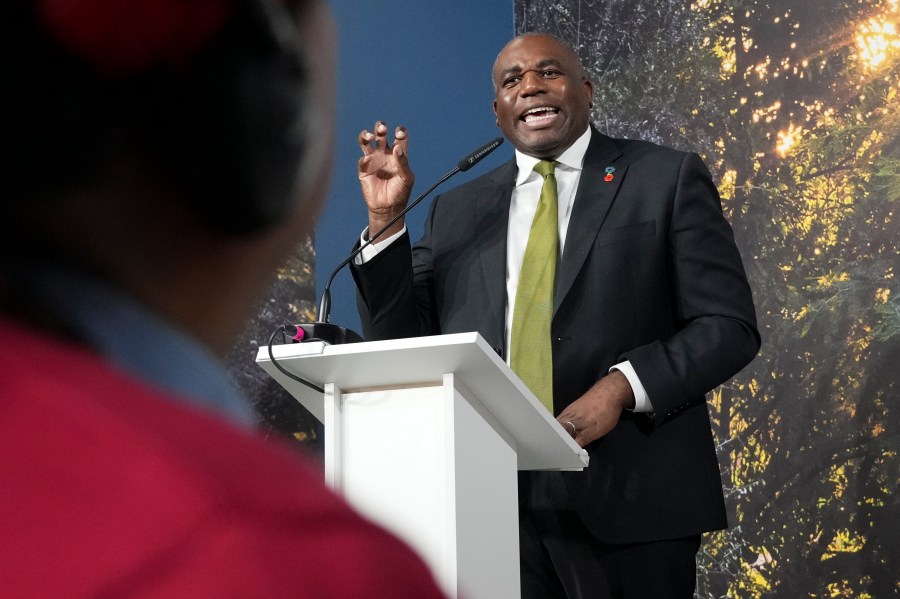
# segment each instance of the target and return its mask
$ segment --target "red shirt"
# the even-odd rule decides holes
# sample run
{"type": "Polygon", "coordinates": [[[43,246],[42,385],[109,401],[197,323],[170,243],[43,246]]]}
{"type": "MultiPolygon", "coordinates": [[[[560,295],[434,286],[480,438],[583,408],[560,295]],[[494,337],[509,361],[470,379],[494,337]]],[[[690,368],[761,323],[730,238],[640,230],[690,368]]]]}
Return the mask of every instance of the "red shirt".
{"type": "Polygon", "coordinates": [[[0,321],[0,577],[0,594],[12,597],[336,597],[426,598],[443,596],[423,563],[401,542],[359,516],[324,486],[321,476],[290,449],[237,428],[118,373],[91,353],[0,321]]]}

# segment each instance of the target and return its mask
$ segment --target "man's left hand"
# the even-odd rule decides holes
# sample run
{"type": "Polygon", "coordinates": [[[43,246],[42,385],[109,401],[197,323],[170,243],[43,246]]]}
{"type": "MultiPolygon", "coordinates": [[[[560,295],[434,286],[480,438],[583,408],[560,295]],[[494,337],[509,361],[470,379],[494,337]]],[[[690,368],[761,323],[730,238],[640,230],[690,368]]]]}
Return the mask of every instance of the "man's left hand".
{"type": "Polygon", "coordinates": [[[625,375],[614,369],[590,388],[585,394],[565,408],[557,417],[557,421],[571,434],[578,445],[583,447],[610,432],[617,423],[624,408],[633,408],[635,404],[633,391],[625,375]]]}

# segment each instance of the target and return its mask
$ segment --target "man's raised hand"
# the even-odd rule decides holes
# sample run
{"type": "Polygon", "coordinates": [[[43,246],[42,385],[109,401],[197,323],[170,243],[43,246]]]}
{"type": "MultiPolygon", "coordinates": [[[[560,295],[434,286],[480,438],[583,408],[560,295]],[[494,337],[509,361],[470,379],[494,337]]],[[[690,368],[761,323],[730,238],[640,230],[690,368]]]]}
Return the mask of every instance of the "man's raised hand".
{"type": "MultiPolygon", "coordinates": [[[[364,129],[359,135],[358,141],[363,154],[358,163],[358,174],[364,199],[369,211],[369,234],[375,234],[405,207],[411,194],[415,178],[409,167],[407,154],[408,136],[406,128],[401,126],[395,128],[393,147],[389,144],[387,139],[388,125],[382,121],[377,121],[374,127],[374,133],[364,129]]],[[[402,218],[381,236],[387,237],[400,231],[403,226],[402,218]]]]}

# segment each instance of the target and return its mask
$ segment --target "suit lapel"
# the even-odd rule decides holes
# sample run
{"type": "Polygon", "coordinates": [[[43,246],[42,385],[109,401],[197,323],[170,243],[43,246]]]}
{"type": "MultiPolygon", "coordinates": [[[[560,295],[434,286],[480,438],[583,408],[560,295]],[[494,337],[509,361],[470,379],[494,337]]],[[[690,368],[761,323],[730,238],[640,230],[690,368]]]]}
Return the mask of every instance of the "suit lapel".
{"type": "Polygon", "coordinates": [[[501,343],[504,338],[505,324],[506,288],[507,234],[508,229],[510,200],[517,170],[514,158],[499,168],[479,193],[475,211],[475,240],[478,248],[476,252],[481,269],[486,291],[486,305],[483,307],[489,315],[489,322],[501,343]]]}
{"type": "Polygon", "coordinates": [[[557,275],[554,303],[554,314],[564,300],[593,245],[595,239],[627,170],[627,164],[616,164],[622,153],[612,140],[592,128],[591,140],[585,156],[583,168],[575,198],[567,232],[565,248],[557,275]],[[607,166],[616,168],[611,181],[605,181],[607,166]]]}

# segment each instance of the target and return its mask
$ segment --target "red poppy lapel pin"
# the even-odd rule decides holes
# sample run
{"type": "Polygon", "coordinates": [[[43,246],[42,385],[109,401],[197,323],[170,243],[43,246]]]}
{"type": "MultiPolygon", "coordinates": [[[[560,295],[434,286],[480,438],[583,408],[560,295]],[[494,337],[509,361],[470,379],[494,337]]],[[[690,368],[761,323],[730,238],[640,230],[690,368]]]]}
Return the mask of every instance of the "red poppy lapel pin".
{"type": "Polygon", "coordinates": [[[604,169],[606,173],[603,179],[606,182],[610,182],[614,180],[614,173],[616,169],[612,166],[609,166],[604,169]]]}

